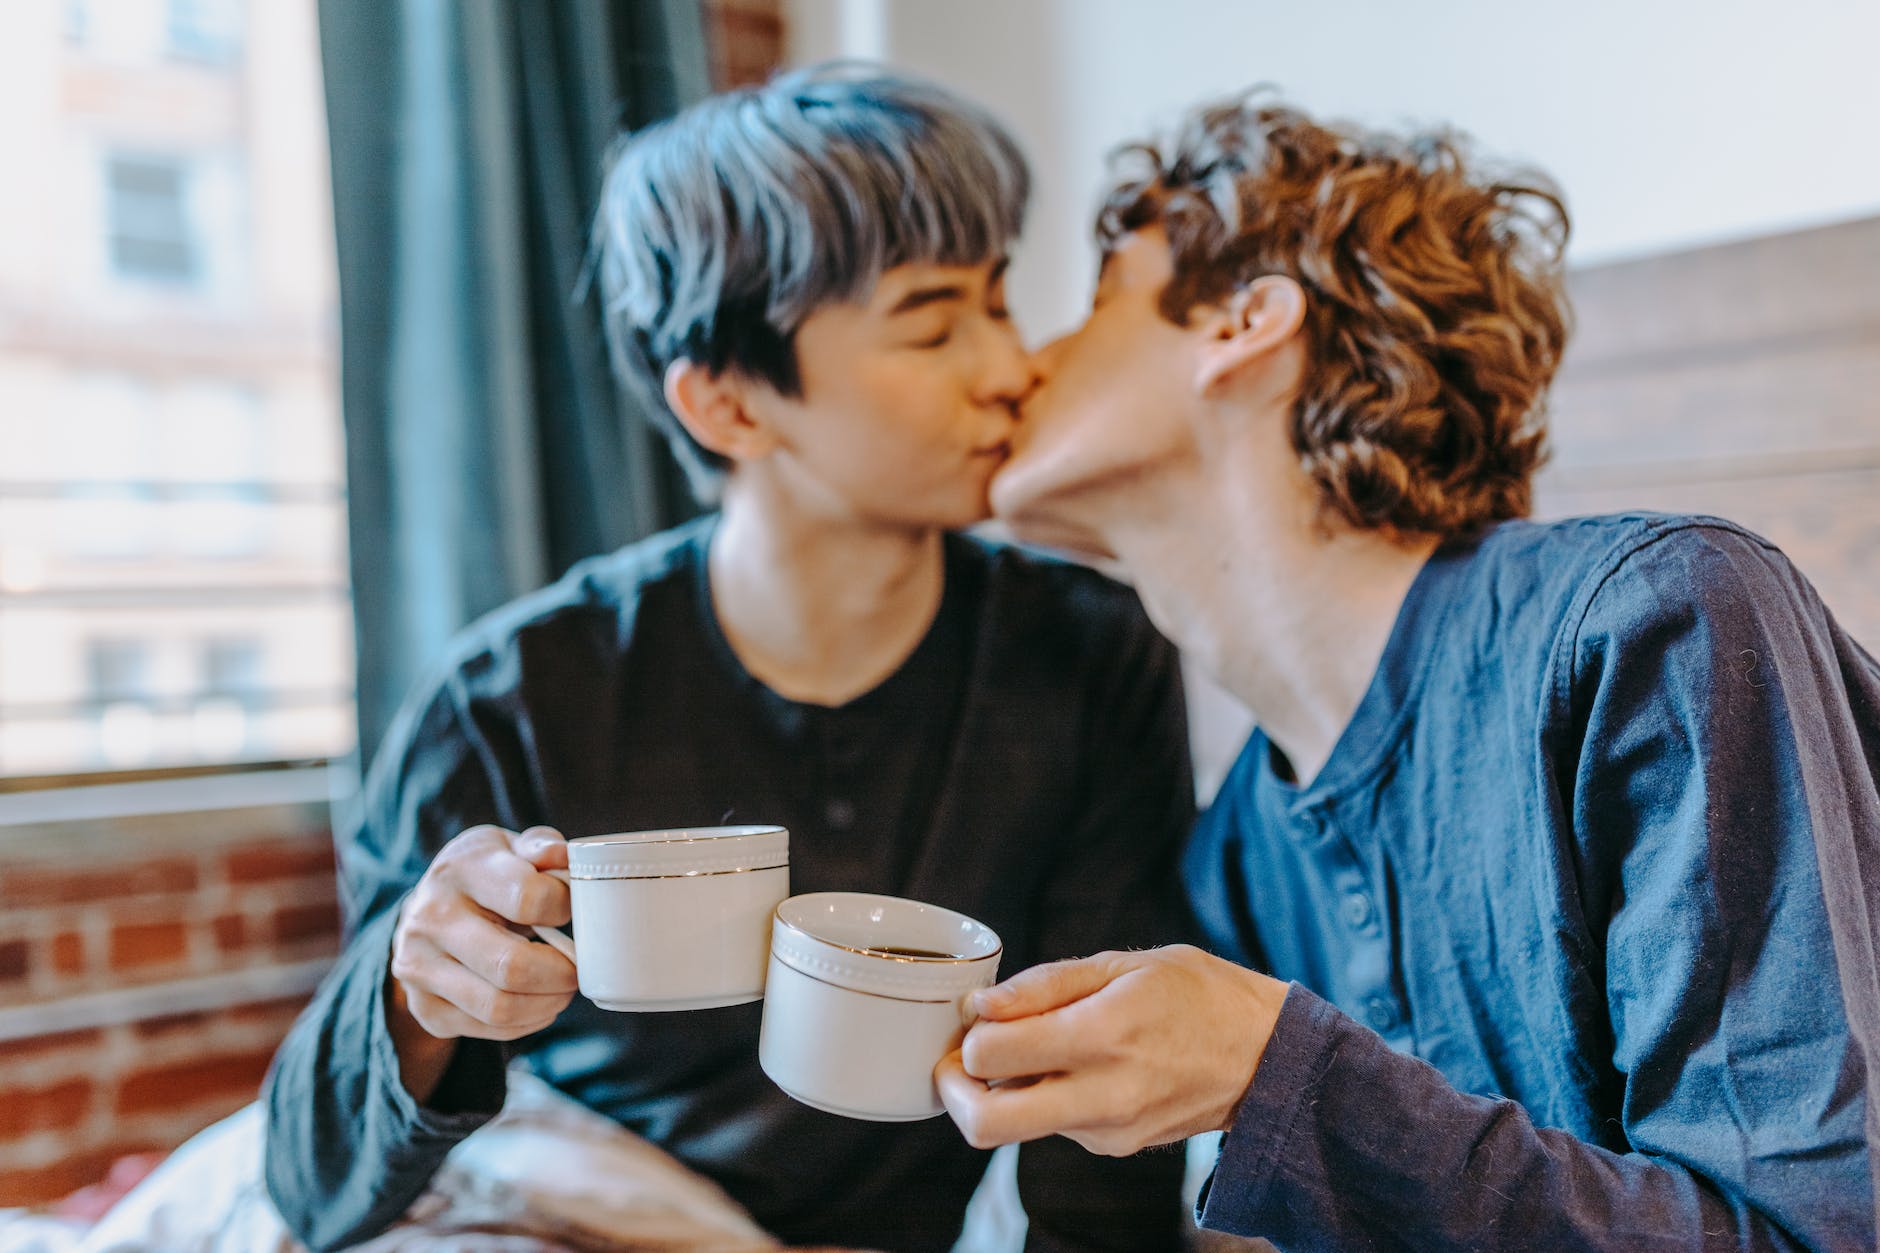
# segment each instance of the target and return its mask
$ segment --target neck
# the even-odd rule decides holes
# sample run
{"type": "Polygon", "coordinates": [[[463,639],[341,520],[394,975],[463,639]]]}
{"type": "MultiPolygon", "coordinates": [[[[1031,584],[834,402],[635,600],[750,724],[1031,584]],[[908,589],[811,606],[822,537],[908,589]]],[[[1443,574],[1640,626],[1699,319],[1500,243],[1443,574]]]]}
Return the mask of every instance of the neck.
{"type": "Polygon", "coordinates": [[[1396,537],[1322,523],[1311,485],[1210,481],[1192,475],[1187,483],[1168,483],[1163,508],[1133,507],[1127,512],[1140,522],[1117,529],[1108,536],[1155,620],[1190,656],[1247,706],[1266,735],[1287,759],[1297,783],[1309,783],[1324,765],[1371,682],[1404,598],[1438,540],[1430,536],[1396,537]],[[1222,542],[1233,535],[1261,537],[1255,542],[1222,542]]]}
{"type": "Polygon", "coordinates": [[[943,533],[812,517],[768,507],[753,494],[729,491],[708,553],[712,604],[728,642],[746,669],[767,686],[790,699],[825,705],[841,705],[878,685],[905,661],[926,634],[939,607],[944,581],[943,533]]]}

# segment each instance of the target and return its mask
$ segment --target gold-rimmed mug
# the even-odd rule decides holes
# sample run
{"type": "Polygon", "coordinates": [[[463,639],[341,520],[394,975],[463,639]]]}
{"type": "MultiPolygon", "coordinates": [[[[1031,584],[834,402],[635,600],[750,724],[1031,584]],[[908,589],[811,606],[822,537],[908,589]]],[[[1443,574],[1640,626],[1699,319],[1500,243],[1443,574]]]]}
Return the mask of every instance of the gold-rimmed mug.
{"type": "Polygon", "coordinates": [[[569,840],[569,870],[551,872],[569,882],[574,936],[541,926],[534,931],[575,963],[580,993],[605,1010],[662,1011],[704,1009],[750,1002],[764,997],[771,924],[777,906],[788,897],[788,831],[775,825],[665,829],[581,837],[569,840]]]}
{"type": "Polygon", "coordinates": [[[931,1073],[941,1057],[957,1046],[970,1019],[964,1007],[967,995],[996,981],[1002,945],[991,928],[963,914],[923,902],[875,894],[824,891],[787,898],[774,911],[758,1060],[767,1075],[794,1099],[827,1112],[870,1121],[913,1121],[944,1113],[931,1073]]]}

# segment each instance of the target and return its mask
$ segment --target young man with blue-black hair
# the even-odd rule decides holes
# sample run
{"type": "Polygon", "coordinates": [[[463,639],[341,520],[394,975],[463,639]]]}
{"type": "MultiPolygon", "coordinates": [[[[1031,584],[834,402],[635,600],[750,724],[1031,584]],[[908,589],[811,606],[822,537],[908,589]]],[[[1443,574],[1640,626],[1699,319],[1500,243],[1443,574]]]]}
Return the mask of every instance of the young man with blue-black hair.
{"type": "MultiPolygon", "coordinates": [[[[557,584],[477,623],[409,702],[374,763],[341,857],[349,940],[341,961],[282,1048],[268,1088],[268,1187],[291,1227],[314,1248],[332,1248],[379,1231],[416,1198],[450,1148],[499,1110],[511,1058],[713,1179],[783,1240],[899,1250],[948,1249],[987,1161],[943,1118],[903,1125],[850,1121],[792,1102],[758,1069],[759,1004],[680,1013],[610,1014],[577,997],[573,966],[517,932],[569,921],[565,836],[730,821],[787,825],[792,891],[877,891],[951,906],[989,924],[1005,941],[1004,969],[1177,936],[1176,848],[1193,815],[1178,660],[1128,591],[1090,572],[957,534],[982,519],[1033,371],[1004,307],[1003,268],[1028,196],[1028,171],[1008,135],[982,112],[930,85],[849,67],[806,72],[709,100],[626,141],[611,164],[596,231],[605,321],[617,362],[665,401],[661,417],[696,486],[723,505],[706,519],[577,567],[557,584]]],[[[1023,1150],[1017,1169],[1032,1249],[1166,1248],[1179,1240],[1179,1156],[1110,1161],[1061,1141],[1023,1150]]]]}

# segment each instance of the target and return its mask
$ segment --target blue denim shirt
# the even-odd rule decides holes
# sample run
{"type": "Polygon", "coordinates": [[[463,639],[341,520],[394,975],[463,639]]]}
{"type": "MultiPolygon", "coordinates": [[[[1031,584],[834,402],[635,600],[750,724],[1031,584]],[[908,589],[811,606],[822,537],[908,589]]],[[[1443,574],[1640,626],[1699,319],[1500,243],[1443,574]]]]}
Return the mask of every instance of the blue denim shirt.
{"type": "Polygon", "coordinates": [[[1874,1191],[1866,1125],[1872,1076],[1857,1038],[1872,1042],[1874,881],[1822,875],[1880,844],[1880,666],[1838,629],[1802,576],[1768,543],[1717,519],[1631,516],[1502,525],[1438,550],[1411,588],[1367,693],[1317,779],[1295,787],[1269,741],[1256,732],[1199,827],[1184,868],[1192,900],[1216,952],[1296,982],[1203,1199],[1203,1223],[1294,1248],[1695,1249],[1874,1248],[1874,1191]]]}

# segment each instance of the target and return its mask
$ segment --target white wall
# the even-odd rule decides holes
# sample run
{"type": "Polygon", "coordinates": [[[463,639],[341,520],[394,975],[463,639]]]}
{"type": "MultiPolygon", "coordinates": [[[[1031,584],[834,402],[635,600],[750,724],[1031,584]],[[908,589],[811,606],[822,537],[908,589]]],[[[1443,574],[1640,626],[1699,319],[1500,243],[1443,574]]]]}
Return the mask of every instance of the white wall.
{"type": "MultiPolygon", "coordinates": [[[[1076,323],[1087,300],[1094,262],[1090,226],[1108,149],[1166,125],[1197,101],[1268,81],[1311,111],[1381,125],[1447,121],[1473,133],[1488,152],[1540,164],[1563,185],[1575,221],[1574,260],[1582,264],[1880,213],[1880,0],[1792,0],[1780,10],[1768,0],[1582,0],[1566,5],[1510,0],[1285,0],[787,0],[793,63],[842,55],[881,58],[948,83],[986,103],[1010,124],[1032,158],[1038,191],[1009,285],[1015,315],[1031,337],[1040,340],[1076,323]]],[[[1190,686],[1199,782],[1210,793],[1246,730],[1246,714],[1196,675],[1190,686]]]]}
{"type": "Polygon", "coordinates": [[[1258,82],[1271,82],[1310,110],[1379,125],[1445,120],[1473,132],[1489,151],[1536,162],[1563,184],[1576,222],[1574,260],[1584,263],[1880,213],[1880,4],[1872,0],[1792,0],[1781,8],[1762,0],[1583,0],[1571,5],[1473,0],[1418,5],[1382,0],[790,0],[793,61],[873,54],[956,86],[984,101],[1010,123],[1033,157],[1040,190],[1013,278],[1013,304],[1028,330],[1042,336],[1072,323],[1087,296],[1090,271],[1089,223],[1107,148],[1172,120],[1186,105],[1258,82]]]}

